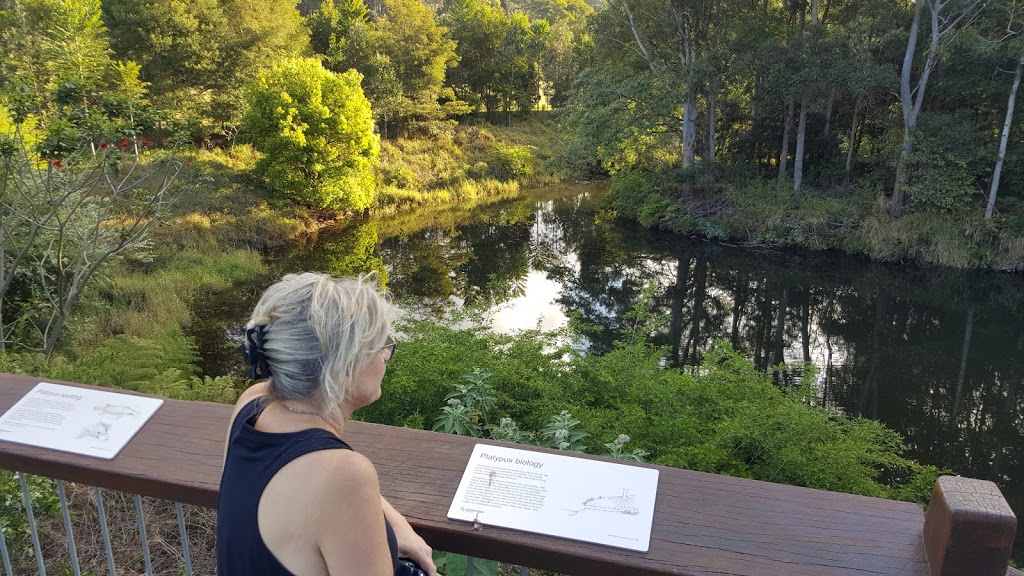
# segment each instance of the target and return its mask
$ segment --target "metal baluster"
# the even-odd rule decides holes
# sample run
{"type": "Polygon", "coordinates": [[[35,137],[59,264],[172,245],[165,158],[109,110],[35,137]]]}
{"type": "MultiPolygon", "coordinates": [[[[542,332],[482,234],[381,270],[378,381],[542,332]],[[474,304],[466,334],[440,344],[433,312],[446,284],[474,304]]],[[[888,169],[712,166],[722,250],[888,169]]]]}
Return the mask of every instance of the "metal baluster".
{"type": "Polygon", "coordinates": [[[176,512],[179,525],[179,530],[182,547],[185,572],[186,576],[192,576],[192,571],[189,548],[187,533],[184,520],[182,506],[180,502],[175,502],[176,512]]]}
{"type": "Polygon", "coordinates": [[[2,526],[0,526],[0,558],[2,561],[6,576],[13,576],[13,571],[4,535],[2,526]]]}
{"type": "Polygon", "coordinates": [[[528,567],[524,566],[522,566],[521,569],[521,576],[529,576],[529,571],[528,567]]]}
{"type": "Polygon", "coordinates": [[[74,576],[81,576],[81,574],[70,517],[68,510],[67,503],[62,481],[58,479],[56,485],[59,501],[61,508],[65,529],[68,545],[69,554],[71,558],[74,576]]]}
{"type": "Polygon", "coordinates": [[[101,531],[103,539],[106,557],[108,565],[108,569],[110,576],[116,576],[116,572],[111,545],[102,498],[101,492],[99,488],[95,486],[94,491],[94,495],[97,507],[101,531]]]}
{"type": "Polygon", "coordinates": [[[467,567],[466,576],[474,576],[474,558],[467,555],[467,567]]]}
{"type": "Polygon", "coordinates": [[[147,576],[152,576],[153,574],[147,535],[143,516],[141,500],[140,496],[136,494],[134,497],[140,536],[146,572],[147,576]]]}
{"type": "Polygon", "coordinates": [[[21,486],[23,495],[23,499],[27,514],[31,536],[32,540],[39,573],[40,576],[46,576],[44,561],[42,556],[40,543],[35,521],[29,493],[24,473],[18,472],[19,482],[21,486]]]}

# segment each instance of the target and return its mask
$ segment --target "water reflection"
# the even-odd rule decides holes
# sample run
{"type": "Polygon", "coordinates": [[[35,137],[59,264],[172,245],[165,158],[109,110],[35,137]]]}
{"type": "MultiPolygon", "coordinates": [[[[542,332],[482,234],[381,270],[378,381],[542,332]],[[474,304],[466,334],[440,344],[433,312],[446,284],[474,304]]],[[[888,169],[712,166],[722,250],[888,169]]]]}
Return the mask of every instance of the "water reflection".
{"type": "Polygon", "coordinates": [[[663,319],[651,337],[669,350],[669,363],[695,364],[716,340],[725,339],[764,371],[782,362],[809,362],[817,366],[817,400],[827,407],[879,420],[904,434],[912,456],[962,474],[997,481],[1018,513],[1024,513],[1024,432],[1021,390],[1024,386],[1024,286],[1020,275],[965,273],[929,268],[871,263],[840,254],[753,252],[668,234],[653,233],[598,211],[587,190],[546,191],[547,197],[510,201],[464,213],[364,222],[324,234],[313,245],[296,247],[281,259],[276,273],[313,268],[341,275],[372,269],[380,270],[399,299],[414,298],[435,309],[493,298],[507,303],[492,312],[497,330],[563,326],[571,315],[584,327],[593,352],[604,353],[634,319],[628,315],[648,288],[654,298],[650,312],[663,319]]]}

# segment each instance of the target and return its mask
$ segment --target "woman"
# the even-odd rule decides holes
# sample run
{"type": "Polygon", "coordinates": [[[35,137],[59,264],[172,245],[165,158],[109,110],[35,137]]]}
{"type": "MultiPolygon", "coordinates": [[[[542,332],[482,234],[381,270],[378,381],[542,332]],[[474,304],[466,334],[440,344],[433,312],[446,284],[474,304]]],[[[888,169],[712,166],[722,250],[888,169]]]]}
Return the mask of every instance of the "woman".
{"type": "Polygon", "coordinates": [[[352,412],[379,399],[383,374],[397,347],[389,334],[398,311],[377,290],[374,275],[353,279],[335,279],[323,274],[289,274],[265,292],[253,312],[246,334],[245,353],[253,379],[263,380],[242,393],[236,405],[228,436],[218,509],[217,542],[218,576],[294,575],[303,576],[337,575],[388,576],[402,572],[398,556],[414,560],[429,576],[436,576],[429,546],[415,533],[407,521],[381,496],[374,464],[339,439],[352,412]]]}

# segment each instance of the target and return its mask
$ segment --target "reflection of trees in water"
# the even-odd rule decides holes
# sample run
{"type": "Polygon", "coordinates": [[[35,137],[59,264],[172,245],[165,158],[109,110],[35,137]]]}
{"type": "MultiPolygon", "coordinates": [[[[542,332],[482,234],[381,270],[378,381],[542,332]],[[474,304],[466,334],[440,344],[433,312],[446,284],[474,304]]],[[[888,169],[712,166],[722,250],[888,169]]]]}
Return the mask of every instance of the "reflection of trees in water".
{"type": "Polygon", "coordinates": [[[963,474],[996,480],[1018,510],[1024,509],[1024,427],[1019,390],[1024,384],[1024,292],[1020,277],[874,264],[836,254],[802,256],[745,252],[683,238],[664,236],[606,221],[595,224],[592,215],[578,208],[565,208],[545,219],[558,229],[559,249],[546,251],[542,269],[565,286],[559,302],[583,323],[603,327],[603,331],[588,336],[596,353],[607,351],[621,334],[625,314],[635,307],[645,285],[658,285],[654,312],[668,319],[653,341],[666,346],[671,364],[697,364],[712,342],[724,338],[764,371],[783,361],[810,361],[818,366],[818,398],[822,404],[849,414],[877,419],[902,432],[914,457],[963,474]]]}

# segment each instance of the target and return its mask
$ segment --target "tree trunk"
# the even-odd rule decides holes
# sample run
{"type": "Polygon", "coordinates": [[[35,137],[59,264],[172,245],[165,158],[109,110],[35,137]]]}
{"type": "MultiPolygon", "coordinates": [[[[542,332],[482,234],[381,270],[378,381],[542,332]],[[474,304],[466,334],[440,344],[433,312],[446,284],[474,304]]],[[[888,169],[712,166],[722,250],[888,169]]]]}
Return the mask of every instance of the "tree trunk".
{"type": "Polygon", "coordinates": [[[694,149],[696,140],[696,125],[695,96],[693,87],[687,88],[686,101],[684,106],[683,127],[683,166],[687,169],[692,169],[695,165],[695,153],[694,149]]]}
{"type": "Polygon", "coordinates": [[[1005,158],[1009,134],[1012,124],[1016,95],[1024,69],[1024,56],[1022,56],[1017,65],[1007,105],[1007,111],[1001,136],[997,160],[991,181],[989,194],[984,219],[990,219],[993,214],[998,191],[1002,168],[1005,158]]]}
{"type": "Polygon", "coordinates": [[[793,117],[795,110],[795,95],[790,95],[787,106],[787,109],[784,121],[784,127],[781,150],[779,156],[779,180],[784,179],[787,174],[787,169],[789,149],[789,145],[792,129],[793,117]]]}
{"type": "Polygon", "coordinates": [[[710,89],[708,97],[708,137],[707,164],[712,167],[715,163],[716,141],[716,111],[717,95],[715,89],[710,89]]]}
{"type": "Polygon", "coordinates": [[[912,150],[912,138],[920,113],[930,73],[938,60],[941,36],[944,32],[940,31],[940,5],[931,5],[931,39],[926,60],[913,92],[911,88],[911,76],[923,5],[928,0],[916,0],[913,18],[901,72],[900,85],[900,98],[905,128],[902,152],[898,161],[896,178],[890,210],[890,215],[897,218],[901,215],[904,201],[905,189],[908,177],[907,166],[912,150]]]}
{"type": "Polygon", "coordinates": [[[802,178],[806,132],[807,117],[811,99],[809,92],[805,91],[801,99],[801,107],[799,117],[794,164],[794,195],[799,197],[801,193],[802,178]]]}
{"type": "Polygon", "coordinates": [[[845,181],[849,182],[850,173],[852,168],[852,163],[857,143],[856,134],[857,136],[857,125],[859,113],[862,105],[862,98],[858,97],[856,101],[848,143],[848,149],[845,170],[845,181]]]}
{"type": "Polygon", "coordinates": [[[902,212],[904,190],[907,183],[907,164],[912,151],[912,128],[906,125],[905,130],[901,155],[898,161],[896,177],[890,208],[890,216],[895,218],[900,216],[902,212]]]}
{"type": "Polygon", "coordinates": [[[824,113],[825,122],[822,134],[826,137],[830,135],[831,131],[831,122],[834,105],[835,100],[837,96],[838,88],[834,86],[830,90],[826,101],[824,113]]]}

